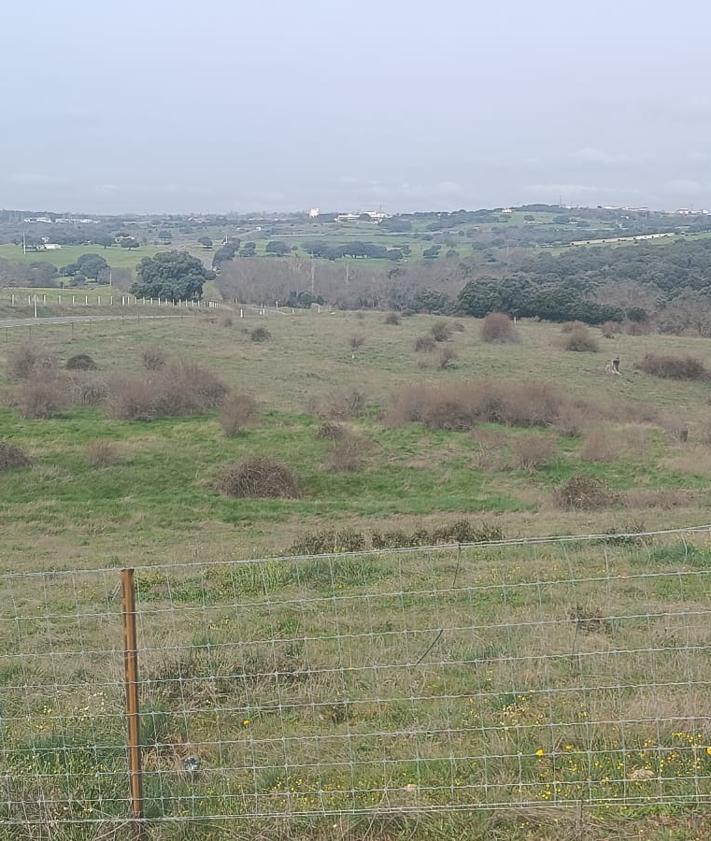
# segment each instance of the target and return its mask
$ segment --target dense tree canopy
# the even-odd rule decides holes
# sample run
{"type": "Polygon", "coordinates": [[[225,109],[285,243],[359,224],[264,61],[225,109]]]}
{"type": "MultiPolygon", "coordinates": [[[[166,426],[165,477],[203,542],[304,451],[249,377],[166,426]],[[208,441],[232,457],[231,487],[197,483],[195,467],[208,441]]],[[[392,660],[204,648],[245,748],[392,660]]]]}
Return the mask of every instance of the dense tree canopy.
{"type": "Polygon", "coordinates": [[[186,252],[169,251],[159,253],[151,258],[142,258],[137,269],[137,278],[131,288],[132,294],[141,297],[165,298],[171,300],[200,300],[205,280],[213,278],[214,274],[205,268],[201,261],[186,252]]]}

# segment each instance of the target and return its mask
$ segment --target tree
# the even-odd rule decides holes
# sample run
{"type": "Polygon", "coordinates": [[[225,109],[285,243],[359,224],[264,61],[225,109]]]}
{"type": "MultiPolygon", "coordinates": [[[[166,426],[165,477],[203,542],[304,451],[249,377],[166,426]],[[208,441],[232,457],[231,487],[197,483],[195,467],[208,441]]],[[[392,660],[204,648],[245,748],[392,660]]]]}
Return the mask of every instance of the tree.
{"type": "Polygon", "coordinates": [[[439,256],[441,249],[441,245],[433,245],[423,250],[422,256],[426,259],[435,259],[439,256]]]}
{"type": "Polygon", "coordinates": [[[245,257],[251,257],[255,256],[256,250],[256,242],[246,242],[239,252],[240,256],[245,257]]]}
{"type": "Polygon", "coordinates": [[[206,236],[202,236],[196,241],[200,244],[205,248],[212,248],[213,242],[211,238],[206,236]]]}
{"type": "Polygon", "coordinates": [[[282,241],[274,240],[268,242],[265,249],[266,253],[276,256],[285,256],[290,253],[291,249],[289,245],[282,241]]]}
{"type": "Polygon", "coordinates": [[[79,271],[89,278],[96,280],[101,272],[108,269],[108,264],[105,258],[97,254],[92,253],[88,253],[80,256],[76,262],[79,271]]]}
{"type": "Polygon", "coordinates": [[[119,242],[120,246],[124,248],[131,249],[137,248],[141,245],[138,239],[132,236],[126,236],[121,238],[119,242]]]}
{"type": "Polygon", "coordinates": [[[152,258],[144,257],[137,266],[137,278],[131,288],[131,293],[139,297],[166,298],[170,300],[199,300],[202,296],[203,285],[205,281],[214,277],[214,273],[206,269],[198,259],[186,252],[171,251],[158,253],[152,258]]]}

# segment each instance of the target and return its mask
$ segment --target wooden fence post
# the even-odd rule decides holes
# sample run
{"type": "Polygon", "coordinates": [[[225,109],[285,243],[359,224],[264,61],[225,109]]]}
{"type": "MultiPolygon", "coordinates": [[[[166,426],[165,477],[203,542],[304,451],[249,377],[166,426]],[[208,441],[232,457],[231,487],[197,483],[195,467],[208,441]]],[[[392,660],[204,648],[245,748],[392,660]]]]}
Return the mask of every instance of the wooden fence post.
{"type": "Polygon", "coordinates": [[[121,573],[122,589],[126,708],[128,731],[128,755],[131,817],[135,838],[140,840],[143,836],[143,827],[144,809],[142,775],[142,763],[140,741],[140,722],[138,680],[138,663],[134,569],[123,569],[121,573]]]}

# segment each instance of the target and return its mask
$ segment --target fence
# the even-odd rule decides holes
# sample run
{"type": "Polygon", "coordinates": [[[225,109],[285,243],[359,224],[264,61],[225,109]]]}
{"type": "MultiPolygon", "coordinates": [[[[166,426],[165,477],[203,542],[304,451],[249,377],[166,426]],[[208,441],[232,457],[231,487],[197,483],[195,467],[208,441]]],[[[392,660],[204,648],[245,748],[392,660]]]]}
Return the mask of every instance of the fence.
{"type": "Polygon", "coordinates": [[[711,529],[704,528],[642,534],[530,540],[314,556],[137,567],[132,585],[119,569],[19,572],[0,576],[0,690],[2,725],[0,824],[55,826],[125,821],[133,810],[147,822],[299,818],[513,808],[544,804],[699,805],[711,801],[711,711],[707,702],[711,677],[711,529]],[[127,729],[140,723],[140,750],[127,745],[127,729]],[[130,637],[131,617],[136,617],[137,644],[130,637]],[[137,676],[130,670],[136,648],[137,676]]]}
{"type": "Polygon", "coordinates": [[[38,293],[16,292],[12,290],[3,290],[0,296],[0,303],[5,303],[11,307],[36,309],[41,306],[84,307],[127,307],[146,306],[200,309],[211,309],[223,307],[222,302],[206,299],[196,300],[179,300],[175,301],[165,298],[139,297],[123,292],[116,292],[109,287],[102,292],[83,293],[72,290],[59,291],[52,293],[38,293]]]}

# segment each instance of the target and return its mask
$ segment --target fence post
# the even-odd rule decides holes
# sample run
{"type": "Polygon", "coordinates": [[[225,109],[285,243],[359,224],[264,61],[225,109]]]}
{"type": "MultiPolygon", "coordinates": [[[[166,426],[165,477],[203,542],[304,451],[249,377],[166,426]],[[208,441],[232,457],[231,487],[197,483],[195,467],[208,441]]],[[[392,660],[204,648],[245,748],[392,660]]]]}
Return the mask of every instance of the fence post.
{"type": "Polygon", "coordinates": [[[143,823],[144,811],[142,777],[142,766],[140,742],[140,723],[138,681],[138,663],[134,569],[129,568],[121,570],[122,589],[126,707],[128,730],[128,755],[131,813],[135,838],[140,840],[143,835],[143,823]]]}

